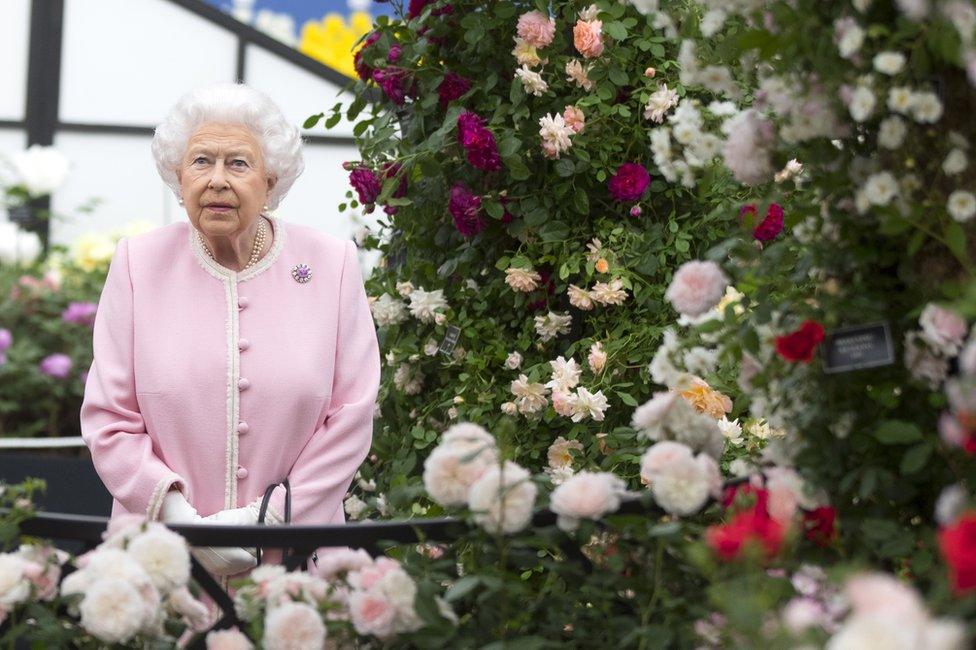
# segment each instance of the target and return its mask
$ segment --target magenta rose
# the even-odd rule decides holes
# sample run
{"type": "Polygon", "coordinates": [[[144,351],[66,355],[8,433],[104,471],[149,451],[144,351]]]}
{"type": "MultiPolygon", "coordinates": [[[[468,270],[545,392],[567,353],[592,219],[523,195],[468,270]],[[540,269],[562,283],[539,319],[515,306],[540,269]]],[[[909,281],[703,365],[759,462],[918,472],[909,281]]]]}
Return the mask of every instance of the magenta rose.
{"type": "Polygon", "coordinates": [[[42,373],[51,377],[61,379],[67,377],[71,370],[73,364],[71,359],[66,354],[56,353],[43,358],[38,367],[42,373]]]}
{"type": "Polygon", "coordinates": [[[475,167],[484,171],[495,171],[501,168],[501,163],[493,133],[485,127],[483,119],[472,112],[464,111],[458,116],[458,140],[466,152],[468,161],[475,167]]]}
{"type": "Polygon", "coordinates": [[[354,53],[354,67],[359,78],[364,82],[370,80],[374,69],[363,61],[363,56],[367,49],[380,38],[380,32],[372,32],[367,37],[364,42],[362,47],[354,53]]]}
{"type": "Polygon", "coordinates": [[[394,103],[399,106],[403,105],[408,91],[405,86],[405,82],[408,75],[407,71],[400,68],[391,67],[389,68],[379,69],[372,71],[372,78],[380,87],[388,98],[394,103]]]}
{"type": "Polygon", "coordinates": [[[428,5],[432,3],[435,0],[410,0],[408,7],[407,17],[411,20],[418,17],[428,5]]]}
{"type": "Polygon", "coordinates": [[[486,223],[480,213],[481,205],[481,198],[473,193],[462,183],[458,183],[452,186],[448,208],[458,232],[465,237],[472,237],[485,229],[486,223]]]}
{"type": "MultiPolygon", "coordinates": [[[[384,181],[395,176],[400,172],[401,166],[399,162],[386,162],[381,165],[381,170],[384,181]]],[[[397,188],[392,194],[392,198],[399,198],[406,195],[407,187],[407,179],[405,173],[400,178],[397,188]]],[[[390,206],[388,205],[383,207],[384,212],[391,215],[397,213],[397,206],[390,206]]]]}
{"type": "Polygon", "coordinates": [[[71,302],[68,307],[62,313],[62,319],[64,322],[90,326],[94,324],[95,315],[97,307],[96,303],[88,302],[71,302]]]}
{"type": "Polygon", "coordinates": [[[471,82],[467,79],[453,72],[447,72],[441,82],[438,88],[439,102],[442,109],[446,108],[451,102],[459,98],[471,89],[471,82]]]}
{"type": "Polygon", "coordinates": [[[349,179],[350,183],[357,193],[360,203],[364,205],[373,204],[380,193],[381,189],[381,183],[374,172],[364,167],[356,167],[350,172],[349,179]]]}
{"type": "Polygon", "coordinates": [[[619,202],[629,202],[639,200],[650,184],[650,176],[646,169],[640,164],[629,162],[620,165],[615,173],[608,182],[608,188],[613,198],[619,202]]]}

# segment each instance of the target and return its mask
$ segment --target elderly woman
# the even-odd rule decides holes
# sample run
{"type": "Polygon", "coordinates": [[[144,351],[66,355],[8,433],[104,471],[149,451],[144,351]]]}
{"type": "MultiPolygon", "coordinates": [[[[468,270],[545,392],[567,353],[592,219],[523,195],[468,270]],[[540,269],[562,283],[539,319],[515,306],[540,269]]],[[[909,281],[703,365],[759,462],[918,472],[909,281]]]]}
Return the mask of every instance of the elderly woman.
{"type": "MultiPolygon", "coordinates": [[[[266,488],[287,478],[291,489],[291,523],[312,524],[343,523],[343,496],[370,447],[380,368],[378,346],[354,245],[307,227],[285,223],[271,215],[303,169],[300,134],[268,97],[244,85],[221,84],[190,92],[180,99],[156,131],[151,147],[159,172],[184,207],[189,219],[119,241],[100,299],[94,327],[94,358],[88,376],[81,416],[82,433],[97,472],[114,498],[112,514],[137,513],[169,523],[255,524],[266,488]]],[[[193,553],[211,572],[229,576],[256,565],[253,548],[196,548],[193,553]]],[[[267,507],[268,523],[281,523],[285,510],[284,485],[275,487],[267,507]]]]}

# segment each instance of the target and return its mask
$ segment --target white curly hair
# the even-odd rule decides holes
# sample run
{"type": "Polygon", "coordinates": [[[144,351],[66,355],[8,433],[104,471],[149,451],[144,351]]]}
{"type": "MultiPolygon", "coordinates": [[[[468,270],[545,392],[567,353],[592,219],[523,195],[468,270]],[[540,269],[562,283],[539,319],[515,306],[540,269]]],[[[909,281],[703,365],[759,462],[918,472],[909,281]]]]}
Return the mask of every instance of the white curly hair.
{"type": "Polygon", "coordinates": [[[226,123],[242,125],[252,133],[260,144],[267,172],[276,178],[276,182],[268,197],[267,204],[269,209],[276,208],[304,168],[300,130],[285,118],[278,106],[265,94],[244,84],[218,83],[189,91],[180,98],[155,130],[151,148],[157,168],[163,180],[179,198],[180,184],[176,172],[185,154],[189,139],[202,124],[209,123],[226,123]]]}

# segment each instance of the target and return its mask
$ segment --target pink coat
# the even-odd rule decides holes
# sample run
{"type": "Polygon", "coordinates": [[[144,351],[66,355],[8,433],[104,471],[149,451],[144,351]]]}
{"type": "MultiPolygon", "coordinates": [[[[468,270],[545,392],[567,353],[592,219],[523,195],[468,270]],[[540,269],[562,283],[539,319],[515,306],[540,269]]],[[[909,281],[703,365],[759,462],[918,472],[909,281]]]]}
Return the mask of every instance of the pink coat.
{"type": "MultiPolygon", "coordinates": [[[[165,492],[176,483],[202,516],[247,504],[262,495],[267,485],[288,476],[292,487],[292,523],[309,524],[344,523],[343,499],[355,473],[369,451],[380,372],[379,349],[354,245],[310,228],[273,219],[274,240],[270,252],[253,267],[240,273],[224,268],[207,256],[189,223],[181,222],[119,241],[100,299],[94,327],[94,354],[81,411],[81,431],[99,475],[114,499],[112,513],[143,513],[156,520],[165,492]],[[293,269],[301,263],[311,268],[311,280],[303,283],[293,278],[293,269]]],[[[278,489],[271,501],[272,516],[284,513],[283,491],[278,489]]]]}

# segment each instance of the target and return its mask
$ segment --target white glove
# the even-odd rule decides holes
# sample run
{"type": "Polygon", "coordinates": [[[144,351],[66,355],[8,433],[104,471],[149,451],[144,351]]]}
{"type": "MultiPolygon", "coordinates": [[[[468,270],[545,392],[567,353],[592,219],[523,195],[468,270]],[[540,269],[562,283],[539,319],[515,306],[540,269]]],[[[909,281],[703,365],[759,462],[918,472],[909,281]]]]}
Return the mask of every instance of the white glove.
{"type": "MultiPolygon", "coordinates": [[[[233,575],[252,568],[257,564],[255,554],[245,549],[238,547],[191,547],[191,553],[209,572],[219,575],[233,575]]],[[[178,490],[170,490],[164,498],[160,511],[160,520],[165,523],[186,524],[217,523],[209,522],[198,514],[196,510],[178,490]]]]}
{"type": "MultiPolygon", "coordinates": [[[[219,511],[203,518],[204,522],[223,525],[258,525],[258,520],[260,512],[260,504],[262,499],[258,498],[245,506],[236,508],[219,511]]],[[[280,523],[274,515],[268,510],[265,517],[265,523],[269,525],[280,523]]],[[[256,563],[257,549],[252,547],[243,549],[254,557],[256,563]]]]}

